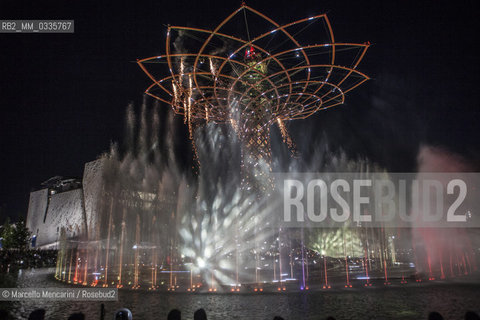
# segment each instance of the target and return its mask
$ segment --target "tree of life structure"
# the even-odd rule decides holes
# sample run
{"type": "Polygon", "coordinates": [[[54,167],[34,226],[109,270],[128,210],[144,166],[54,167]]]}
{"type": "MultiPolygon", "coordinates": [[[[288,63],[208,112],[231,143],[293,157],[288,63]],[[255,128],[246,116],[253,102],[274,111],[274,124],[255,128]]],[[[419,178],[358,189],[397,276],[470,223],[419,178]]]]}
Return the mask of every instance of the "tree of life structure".
{"type": "Polygon", "coordinates": [[[369,77],[356,69],[371,44],[347,43],[336,42],[331,25],[326,15],[322,14],[281,25],[253,8],[243,4],[212,30],[190,27],[168,26],[165,54],[137,60],[138,64],[153,82],[147,89],[145,93],[171,106],[174,112],[183,116],[192,140],[195,127],[209,122],[230,124],[242,144],[242,166],[244,186],[264,194],[271,188],[270,170],[271,156],[270,129],[273,124],[278,125],[284,141],[291,149],[293,144],[285,125],[287,121],[307,118],[315,113],[344,103],[346,93],[367,81],[369,77]],[[309,44],[314,37],[320,43],[309,44]],[[252,30],[262,30],[253,35],[252,30]],[[168,68],[169,74],[165,71],[165,64],[168,68]]]}

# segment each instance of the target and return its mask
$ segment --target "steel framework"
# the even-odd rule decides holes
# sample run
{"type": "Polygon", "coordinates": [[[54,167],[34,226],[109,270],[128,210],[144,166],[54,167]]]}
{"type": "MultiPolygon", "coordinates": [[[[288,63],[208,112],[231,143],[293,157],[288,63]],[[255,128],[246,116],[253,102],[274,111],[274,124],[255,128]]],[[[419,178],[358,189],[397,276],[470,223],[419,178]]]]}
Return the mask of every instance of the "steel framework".
{"type": "Polygon", "coordinates": [[[356,69],[371,44],[343,43],[335,42],[331,25],[326,15],[322,14],[281,25],[247,5],[243,4],[212,30],[188,27],[168,26],[165,54],[137,60],[139,66],[153,82],[144,93],[172,106],[175,113],[183,115],[192,139],[195,126],[204,122],[229,123],[243,142],[242,161],[246,174],[260,180],[269,169],[270,155],[270,128],[275,122],[279,127],[285,142],[292,146],[284,121],[307,118],[316,112],[344,103],[346,93],[370,78],[356,69]],[[311,25],[322,21],[325,32],[323,42],[319,44],[301,44],[298,35],[311,25]],[[247,20],[247,13],[263,21],[267,30],[251,37],[247,20]],[[247,38],[227,32],[229,25],[241,18],[243,12],[247,38]],[[188,36],[193,39],[185,49],[172,39],[172,32],[178,32],[180,38],[188,36]],[[165,70],[159,69],[162,64],[168,65],[169,75],[165,75],[165,70]],[[259,167],[264,161],[268,170],[259,167]],[[337,59],[348,66],[338,64],[337,59]]]}

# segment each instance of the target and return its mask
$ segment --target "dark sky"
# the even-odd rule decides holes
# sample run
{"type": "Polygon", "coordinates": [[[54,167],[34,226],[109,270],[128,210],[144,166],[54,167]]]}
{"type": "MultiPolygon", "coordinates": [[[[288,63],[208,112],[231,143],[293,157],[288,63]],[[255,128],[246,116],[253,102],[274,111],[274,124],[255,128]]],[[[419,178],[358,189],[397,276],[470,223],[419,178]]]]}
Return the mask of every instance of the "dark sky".
{"type": "MultiPolygon", "coordinates": [[[[53,175],[81,176],[84,164],[108,149],[111,141],[121,141],[124,130],[124,117],[127,104],[131,102],[138,108],[143,98],[142,93],[150,82],[135,63],[136,59],[165,53],[166,24],[193,26],[211,29],[240,5],[240,1],[201,1],[183,0],[167,1],[37,1],[1,0],[0,5],[0,19],[75,19],[75,34],[0,34],[0,85],[1,127],[0,218],[26,216],[29,191],[53,175]]],[[[477,48],[479,23],[473,1],[317,1],[250,1],[246,3],[282,24],[320,13],[328,13],[337,42],[369,42],[373,44],[359,68],[373,79],[347,96],[346,105],[312,117],[302,125],[291,124],[292,136],[305,151],[306,145],[327,140],[332,149],[343,149],[352,157],[361,156],[369,158],[390,170],[411,171],[415,169],[415,156],[419,145],[423,143],[439,145],[475,161],[479,159],[478,127],[479,113],[479,68],[477,48]],[[303,141],[303,130],[308,130],[310,141],[303,141]]]]}

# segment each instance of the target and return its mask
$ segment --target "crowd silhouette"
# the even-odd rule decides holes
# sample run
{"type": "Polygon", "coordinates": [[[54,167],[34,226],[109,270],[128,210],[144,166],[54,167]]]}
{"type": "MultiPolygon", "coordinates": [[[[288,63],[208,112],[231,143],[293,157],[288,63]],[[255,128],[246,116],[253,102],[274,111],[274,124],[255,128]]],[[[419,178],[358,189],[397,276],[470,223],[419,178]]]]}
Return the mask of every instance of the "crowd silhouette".
{"type": "MultiPolygon", "coordinates": [[[[134,320],[131,311],[125,308],[123,308],[116,311],[113,316],[113,320],[134,320]]],[[[48,319],[45,309],[36,309],[30,313],[28,320],[43,320],[48,319]]],[[[180,310],[176,309],[172,309],[167,315],[167,320],[182,320],[182,314],[180,310]]],[[[194,312],[193,316],[193,320],[207,320],[207,313],[202,307],[194,312]]],[[[467,311],[464,316],[464,320],[480,320],[480,316],[474,311],[467,311]]],[[[87,319],[82,312],[72,313],[67,319],[70,320],[85,320],[87,319]]],[[[428,320],[442,320],[445,318],[439,313],[434,311],[429,313],[428,320]]],[[[7,311],[0,309],[0,320],[14,320],[7,311]]],[[[102,311],[100,316],[100,320],[105,320],[105,314],[103,304],[102,305],[102,311]]],[[[280,316],[275,316],[272,320],[287,320],[280,316]]],[[[337,319],[329,315],[325,320],[335,320],[337,319]]],[[[297,320],[296,318],[292,320],[297,320]]]]}

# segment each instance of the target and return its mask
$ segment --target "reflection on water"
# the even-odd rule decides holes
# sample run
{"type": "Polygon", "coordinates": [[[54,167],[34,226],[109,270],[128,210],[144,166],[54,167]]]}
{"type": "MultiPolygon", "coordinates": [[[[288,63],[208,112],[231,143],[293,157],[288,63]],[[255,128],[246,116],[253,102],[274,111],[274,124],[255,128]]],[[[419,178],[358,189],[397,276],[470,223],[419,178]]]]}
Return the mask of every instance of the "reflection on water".
{"type": "MultiPolygon", "coordinates": [[[[258,295],[230,294],[221,295],[180,293],[174,294],[133,291],[120,291],[118,302],[105,302],[106,319],[111,319],[114,311],[123,306],[131,310],[135,319],[165,319],[169,310],[177,308],[182,311],[183,319],[192,319],[194,311],[201,307],[206,310],[209,319],[273,319],[274,315],[280,315],[287,319],[323,319],[330,315],[340,319],[426,319],[429,312],[433,310],[440,312],[447,319],[462,319],[466,310],[480,311],[479,283],[467,282],[465,278],[463,282],[449,283],[414,284],[404,287],[358,289],[310,292],[306,293],[267,293],[258,295]]],[[[29,313],[36,308],[46,308],[46,319],[67,319],[69,314],[80,311],[86,314],[88,319],[99,319],[101,302],[30,301],[0,304],[2,308],[9,308],[13,317],[27,319],[29,313]]],[[[54,269],[20,270],[17,287],[65,287],[64,283],[55,281],[53,277],[54,269]]]]}

